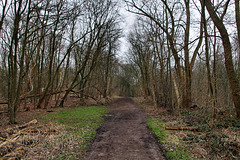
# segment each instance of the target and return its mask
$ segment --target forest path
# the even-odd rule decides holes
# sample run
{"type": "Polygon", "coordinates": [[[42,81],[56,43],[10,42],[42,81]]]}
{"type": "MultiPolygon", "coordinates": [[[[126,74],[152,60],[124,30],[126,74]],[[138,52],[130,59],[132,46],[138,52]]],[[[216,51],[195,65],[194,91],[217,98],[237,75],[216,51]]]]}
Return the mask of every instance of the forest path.
{"type": "Polygon", "coordinates": [[[137,108],[132,99],[128,98],[120,98],[113,101],[112,105],[110,105],[110,113],[105,117],[105,121],[103,125],[98,129],[96,137],[90,147],[83,159],[84,160],[159,160],[166,159],[163,155],[155,138],[153,134],[147,127],[145,123],[146,117],[144,113],[138,108],[137,108]]]}

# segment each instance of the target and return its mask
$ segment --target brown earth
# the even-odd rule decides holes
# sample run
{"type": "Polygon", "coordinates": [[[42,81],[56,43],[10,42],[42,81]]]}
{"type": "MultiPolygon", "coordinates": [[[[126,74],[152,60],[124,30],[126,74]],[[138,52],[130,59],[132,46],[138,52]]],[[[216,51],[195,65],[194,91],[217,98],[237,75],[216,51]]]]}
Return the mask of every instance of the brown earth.
{"type": "Polygon", "coordinates": [[[120,98],[113,101],[112,105],[110,105],[110,113],[105,117],[105,121],[103,125],[98,129],[96,137],[92,144],[90,145],[88,150],[86,154],[83,158],[83,160],[96,160],[94,159],[103,160],[157,160],[166,159],[162,152],[160,147],[156,140],[154,135],[147,127],[145,123],[146,117],[144,113],[138,108],[137,108],[132,99],[128,98],[120,98]]]}

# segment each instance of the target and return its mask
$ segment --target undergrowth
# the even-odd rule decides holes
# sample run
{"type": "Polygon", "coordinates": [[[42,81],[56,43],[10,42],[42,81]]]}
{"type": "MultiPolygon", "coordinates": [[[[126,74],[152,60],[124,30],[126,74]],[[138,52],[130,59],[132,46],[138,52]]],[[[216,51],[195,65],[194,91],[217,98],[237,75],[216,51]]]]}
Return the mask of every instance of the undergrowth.
{"type": "Polygon", "coordinates": [[[213,160],[240,160],[240,120],[236,120],[236,115],[234,111],[230,109],[216,109],[216,115],[213,121],[213,125],[211,125],[211,108],[208,106],[199,106],[189,109],[181,109],[179,114],[178,112],[175,113],[169,112],[166,108],[162,107],[154,107],[154,104],[145,103],[145,99],[141,98],[134,98],[135,102],[138,102],[140,107],[146,112],[148,113],[149,117],[153,117],[148,119],[148,126],[154,131],[156,135],[160,135],[162,145],[167,152],[168,157],[172,159],[190,159],[213,160]],[[181,126],[198,127],[198,129],[194,131],[186,130],[172,130],[164,134],[164,126],[181,126]]]}
{"type": "Polygon", "coordinates": [[[186,151],[190,148],[181,147],[183,146],[178,145],[179,139],[177,136],[174,136],[170,134],[166,129],[165,131],[165,124],[157,119],[158,118],[148,118],[147,120],[147,124],[150,129],[154,132],[158,139],[161,144],[163,144],[163,145],[167,152],[167,157],[174,160],[178,160],[183,159],[185,160],[190,159],[190,154],[186,151]]]}
{"type": "Polygon", "coordinates": [[[209,122],[209,118],[204,111],[200,112],[199,110],[195,110],[191,111],[181,111],[181,117],[168,116],[162,115],[156,118],[150,118],[147,120],[147,124],[153,131],[157,136],[159,140],[162,144],[164,148],[167,152],[167,157],[174,160],[183,159],[214,159],[231,160],[240,159],[240,121],[231,116],[225,115],[217,115],[214,121],[214,126],[215,127],[211,128],[209,122]],[[167,131],[165,130],[165,126],[198,126],[198,131],[187,131],[183,130],[167,131]]]}
{"type": "Polygon", "coordinates": [[[102,124],[104,120],[103,116],[108,110],[107,108],[102,106],[103,107],[97,107],[75,108],[67,108],[63,109],[59,112],[49,113],[46,115],[40,115],[43,123],[53,122],[53,125],[55,125],[58,131],[58,133],[54,135],[47,137],[36,137],[38,144],[31,149],[24,159],[30,159],[34,158],[39,159],[79,159],[82,155],[84,150],[95,136],[96,134],[96,129],[102,124]]]}

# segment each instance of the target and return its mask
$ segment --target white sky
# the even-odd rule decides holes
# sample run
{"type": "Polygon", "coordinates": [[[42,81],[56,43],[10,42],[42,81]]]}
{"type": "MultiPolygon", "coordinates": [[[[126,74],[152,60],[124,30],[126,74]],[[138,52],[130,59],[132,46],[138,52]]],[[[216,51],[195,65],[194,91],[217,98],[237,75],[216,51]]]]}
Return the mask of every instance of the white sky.
{"type": "Polygon", "coordinates": [[[124,37],[120,38],[120,48],[118,52],[117,57],[118,57],[123,60],[124,59],[126,58],[126,54],[128,50],[129,44],[127,41],[127,36],[129,32],[133,27],[135,19],[135,15],[127,11],[123,5],[121,9],[120,8],[120,13],[123,19],[123,23],[121,24],[123,31],[123,36],[124,37]]]}
{"type": "MultiPolygon", "coordinates": [[[[120,38],[120,48],[118,52],[117,53],[117,57],[121,60],[126,60],[127,56],[128,49],[130,45],[129,44],[127,41],[127,37],[130,30],[131,31],[134,27],[134,23],[136,19],[136,15],[127,11],[126,8],[127,7],[123,4],[121,4],[120,14],[122,17],[123,21],[121,25],[121,26],[123,30],[123,36],[125,37],[120,38]]],[[[194,9],[196,9],[195,6],[191,6],[194,7],[190,10],[195,13],[191,15],[191,20],[195,20],[197,21],[193,24],[191,24],[191,31],[190,36],[191,40],[196,39],[199,35],[199,25],[200,20],[199,16],[200,16],[199,12],[194,9]]],[[[232,25],[234,22],[228,24],[231,24],[226,26],[228,29],[229,35],[231,36],[237,31],[233,30],[235,29],[232,25]]],[[[227,17],[224,19],[229,19],[229,15],[234,15],[235,18],[234,8],[231,8],[235,6],[234,5],[230,5],[228,11],[228,15],[224,16],[227,17]]],[[[199,41],[196,41],[197,42],[191,45],[195,46],[197,43],[199,41]]],[[[193,47],[193,48],[194,49],[196,47],[193,47]]],[[[234,18],[233,21],[235,20],[234,18]]],[[[207,15],[208,17],[208,14],[207,15]]]]}

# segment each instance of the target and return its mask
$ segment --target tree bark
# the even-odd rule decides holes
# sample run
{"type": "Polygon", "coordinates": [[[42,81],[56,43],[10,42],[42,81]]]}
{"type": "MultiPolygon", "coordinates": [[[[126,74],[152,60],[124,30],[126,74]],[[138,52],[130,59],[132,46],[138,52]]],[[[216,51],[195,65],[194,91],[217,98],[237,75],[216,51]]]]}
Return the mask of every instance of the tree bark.
{"type": "Polygon", "coordinates": [[[185,34],[184,45],[185,65],[185,86],[184,103],[184,107],[189,108],[190,108],[192,100],[191,90],[192,88],[192,83],[191,85],[192,79],[192,71],[191,66],[189,62],[189,46],[190,28],[190,15],[189,0],[184,0],[186,8],[186,23],[185,34]]]}
{"type": "MultiPolygon", "coordinates": [[[[10,119],[9,123],[12,124],[16,123],[15,119],[19,101],[18,88],[18,84],[17,79],[18,75],[17,60],[17,56],[19,39],[18,35],[19,33],[19,29],[21,17],[22,0],[19,0],[19,2],[15,1],[14,4],[15,8],[15,16],[14,21],[13,32],[10,46],[9,51],[8,64],[9,68],[8,91],[8,101],[9,119],[10,119]]],[[[21,59],[23,58],[22,56],[21,59]]]]}
{"type": "Polygon", "coordinates": [[[240,119],[240,88],[236,72],[235,73],[232,57],[232,52],[231,45],[228,33],[225,27],[225,26],[221,20],[217,15],[211,2],[212,1],[205,1],[206,6],[211,18],[219,31],[222,39],[224,50],[225,64],[228,77],[230,85],[232,92],[233,101],[234,103],[238,119],[239,117],[240,119]]]}
{"type": "Polygon", "coordinates": [[[239,49],[240,47],[240,5],[239,0],[235,0],[235,9],[236,21],[237,29],[238,39],[239,49]]]}
{"type": "MultiPolygon", "coordinates": [[[[207,73],[208,85],[208,89],[210,94],[211,102],[211,117],[210,124],[212,128],[213,126],[213,122],[215,115],[215,108],[214,97],[214,93],[212,81],[210,66],[210,60],[208,38],[207,26],[207,22],[205,14],[205,4],[202,4],[202,7],[204,7],[202,15],[204,18],[204,27],[205,43],[205,49],[206,63],[207,73]]],[[[203,3],[205,3],[204,1],[203,3]]]]}

